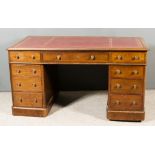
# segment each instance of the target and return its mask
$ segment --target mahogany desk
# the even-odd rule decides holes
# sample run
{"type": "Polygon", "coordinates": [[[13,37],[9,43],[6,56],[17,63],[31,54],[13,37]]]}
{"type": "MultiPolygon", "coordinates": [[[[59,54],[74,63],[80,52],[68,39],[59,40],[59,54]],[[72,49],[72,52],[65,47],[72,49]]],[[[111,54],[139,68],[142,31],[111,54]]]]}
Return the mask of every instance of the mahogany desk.
{"type": "Polygon", "coordinates": [[[96,65],[94,64],[108,65],[109,70],[108,81],[109,81],[107,113],[107,118],[111,120],[139,121],[144,120],[144,105],[145,83],[145,76],[146,56],[147,48],[142,38],[126,37],[68,37],[34,36],[30,36],[18,43],[8,49],[9,53],[10,73],[11,77],[12,93],[13,104],[12,109],[13,115],[36,116],[47,116],[53,104],[58,91],[57,86],[57,79],[56,77],[57,65],[66,64],[87,64],[96,65]]]}

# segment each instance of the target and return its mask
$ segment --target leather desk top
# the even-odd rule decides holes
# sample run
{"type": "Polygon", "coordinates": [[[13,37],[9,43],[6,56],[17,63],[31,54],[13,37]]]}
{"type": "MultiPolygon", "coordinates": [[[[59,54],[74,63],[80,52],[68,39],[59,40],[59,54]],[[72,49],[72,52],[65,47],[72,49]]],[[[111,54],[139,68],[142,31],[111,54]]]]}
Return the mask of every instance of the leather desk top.
{"type": "Polygon", "coordinates": [[[148,49],[144,42],[142,38],[132,37],[90,37],[72,36],[30,36],[28,37],[7,49],[10,50],[115,50],[113,51],[122,50],[128,50],[135,51],[133,50],[140,51],[147,51],[148,49]]]}

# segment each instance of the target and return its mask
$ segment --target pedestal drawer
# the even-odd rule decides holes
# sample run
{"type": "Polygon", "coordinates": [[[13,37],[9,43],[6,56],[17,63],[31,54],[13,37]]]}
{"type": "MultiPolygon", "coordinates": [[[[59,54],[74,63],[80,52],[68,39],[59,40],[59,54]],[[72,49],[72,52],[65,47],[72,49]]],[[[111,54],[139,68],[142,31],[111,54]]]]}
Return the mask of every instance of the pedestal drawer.
{"type": "Polygon", "coordinates": [[[38,93],[24,92],[14,92],[13,94],[14,106],[21,107],[32,107],[41,108],[43,104],[43,100],[42,93],[38,93]]]}
{"type": "Polygon", "coordinates": [[[32,78],[26,77],[13,77],[12,80],[12,86],[14,91],[42,91],[42,81],[40,77],[30,77],[32,78]]]}
{"type": "Polygon", "coordinates": [[[143,92],[144,87],[143,80],[135,80],[119,79],[111,79],[111,82],[110,87],[111,93],[115,93],[126,94],[142,94],[143,92]]]}
{"type": "Polygon", "coordinates": [[[12,76],[41,76],[41,66],[39,65],[33,65],[19,64],[11,64],[11,70],[12,76]]]}
{"type": "Polygon", "coordinates": [[[143,111],[144,109],[143,101],[143,97],[140,95],[110,95],[109,100],[108,106],[109,110],[114,111],[143,111]]]}
{"type": "Polygon", "coordinates": [[[116,65],[118,66],[110,66],[110,77],[113,78],[120,78],[135,79],[143,79],[144,77],[144,71],[145,67],[143,66],[122,66],[116,65]]]}

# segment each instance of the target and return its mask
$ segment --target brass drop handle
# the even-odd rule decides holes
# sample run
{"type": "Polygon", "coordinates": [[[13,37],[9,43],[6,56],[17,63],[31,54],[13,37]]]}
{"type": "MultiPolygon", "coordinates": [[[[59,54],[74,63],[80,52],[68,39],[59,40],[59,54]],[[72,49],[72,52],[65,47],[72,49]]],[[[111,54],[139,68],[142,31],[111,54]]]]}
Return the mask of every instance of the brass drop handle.
{"type": "Polygon", "coordinates": [[[36,83],[31,84],[34,86],[32,87],[37,87],[36,83]]]}
{"type": "Polygon", "coordinates": [[[20,72],[21,74],[21,70],[17,70],[18,75],[20,72]]]}
{"type": "Polygon", "coordinates": [[[121,74],[121,70],[117,69],[115,73],[117,74],[121,74]]]}
{"type": "Polygon", "coordinates": [[[20,59],[20,55],[19,57],[17,54],[16,59],[20,59]]]}
{"type": "Polygon", "coordinates": [[[93,55],[91,55],[90,58],[91,60],[95,60],[95,56],[93,55]]]}
{"type": "Polygon", "coordinates": [[[124,58],[120,55],[119,55],[115,58],[118,60],[122,60],[124,58]]]}
{"type": "Polygon", "coordinates": [[[21,83],[17,83],[17,86],[20,87],[21,87],[21,83]]]}
{"type": "Polygon", "coordinates": [[[121,86],[118,82],[116,85],[117,90],[118,89],[122,88],[121,87],[121,86]]]}
{"type": "Polygon", "coordinates": [[[136,101],[132,101],[132,105],[136,105],[136,101]]]}
{"type": "Polygon", "coordinates": [[[137,85],[135,83],[132,88],[135,89],[137,89],[137,85]]]}
{"type": "Polygon", "coordinates": [[[33,74],[36,74],[37,72],[34,68],[33,70],[33,74]]]}
{"type": "Polygon", "coordinates": [[[57,57],[57,60],[61,60],[61,55],[57,55],[56,59],[57,57]]]}
{"type": "Polygon", "coordinates": [[[132,74],[136,75],[140,73],[136,70],[133,70],[132,74]]]}
{"type": "Polygon", "coordinates": [[[19,100],[22,104],[22,100],[23,101],[21,97],[19,100]]]}
{"type": "Polygon", "coordinates": [[[120,101],[118,100],[116,100],[115,103],[116,105],[120,105],[120,101]]]}
{"type": "Polygon", "coordinates": [[[139,60],[141,58],[138,56],[134,56],[133,55],[132,60],[139,60]]]}
{"type": "Polygon", "coordinates": [[[36,103],[38,102],[36,97],[34,100],[35,104],[36,103]]]}
{"type": "Polygon", "coordinates": [[[34,60],[37,58],[33,55],[32,58],[34,60]]]}

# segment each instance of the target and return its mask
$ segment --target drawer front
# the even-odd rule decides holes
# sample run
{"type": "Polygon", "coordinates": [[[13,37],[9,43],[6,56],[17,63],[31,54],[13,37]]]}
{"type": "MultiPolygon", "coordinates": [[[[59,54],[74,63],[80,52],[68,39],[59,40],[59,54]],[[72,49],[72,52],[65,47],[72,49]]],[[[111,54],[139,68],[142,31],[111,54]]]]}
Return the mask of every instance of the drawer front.
{"type": "Polygon", "coordinates": [[[110,77],[113,78],[121,78],[136,79],[143,79],[144,77],[144,71],[145,67],[141,66],[110,66],[110,77]]]}
{"type": "Polygon", "coordinates": [[[143,92],[143,80],[134,80],[118,79],[111,79],[111,83],[110,85],[111,93],[115,93],[128,94],[142,94],[143,92]]]}
{"type": "Polygon", "coordinates": [[[138,52],[129,52],[131,53],[127,52],[112,52],[111,55],[111,62],[114,63],[145,63],[146,61],[146,53],[138,52]]]}
{"type": "Polygon", "coordinates": [[[10,61],[11,62],[32,62],[30,63],[36,62],[40,62],[41,58],[40,53],[38,52],[33,52],[33,51],[31,52],[25,51],[26,52],[22,51],[12,52],[14,51],[10,52],[9,51],[10,61]]]}
{"type": "Polygon", "coordinates": [[[109,60],[109,56],[108,52],[77,52],[75,51],[71,52],[65,51],[67,52],[47,52],[43,53],[43,60],[44,62],[63,63],[99,63],[108,62],[109,60]]]}
{"type": "Polygon", "coordinates": [[[42,93],[34,93],[26,92],[28,93],[24,92],[14,92],[13,95],[14,106],[21,107],[32,107],[41,108],[43,105],[43,100],[42,93]]]}
{"type": "Polygon", "coordinates": [[[11,70],[12,76],[39,76],[40,78],[41,74],[41,66],[39,65],[29,65],[15,64],[11,64],[11,70]]]}
{"type": "Polygon", "coordinates": [[[25,77],[13,77],[12,80],[12,86],[14,91],[42,91],[42,85],[41,78],[39,77],[33,77],[29,78],[25,77]]]}
{"type": "Polygon", "coordinates": [[[140,111],[144,110],[143,97],[140,95],[110,95],[108,106],[109,110],[120,111],[140,111]]]}

